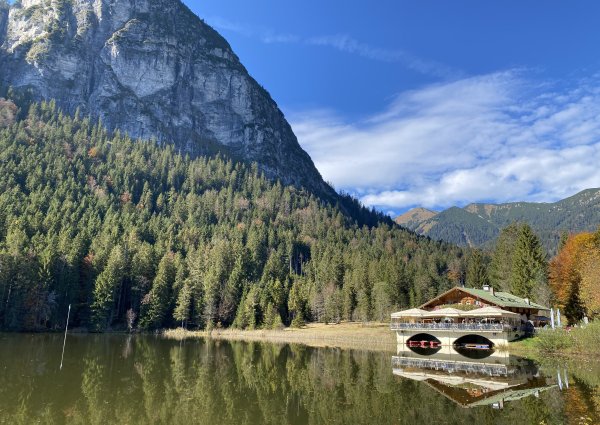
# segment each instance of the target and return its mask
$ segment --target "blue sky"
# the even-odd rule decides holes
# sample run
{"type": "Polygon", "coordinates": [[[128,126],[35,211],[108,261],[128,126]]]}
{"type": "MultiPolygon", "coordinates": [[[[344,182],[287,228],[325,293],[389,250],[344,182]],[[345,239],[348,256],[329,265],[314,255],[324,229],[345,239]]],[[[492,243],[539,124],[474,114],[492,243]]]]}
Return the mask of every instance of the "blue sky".
{"type": "Polygon", "coordinates": [[[303,147],[309,152],[325,179],[359,197],[364,203],[395,214],[417,205],[434,209],[485,201],[503,202],[519,200],[554,201],[600,183],[600,60],[598,55],[600,3],[587,0],[575,2],[553,1],[421,1],[381,0],[377,2],[331,0],[292,2],[276,0],[186,0],[189,7],[226,37],[251,74],[269,91],[289,119],[303,147]]]}

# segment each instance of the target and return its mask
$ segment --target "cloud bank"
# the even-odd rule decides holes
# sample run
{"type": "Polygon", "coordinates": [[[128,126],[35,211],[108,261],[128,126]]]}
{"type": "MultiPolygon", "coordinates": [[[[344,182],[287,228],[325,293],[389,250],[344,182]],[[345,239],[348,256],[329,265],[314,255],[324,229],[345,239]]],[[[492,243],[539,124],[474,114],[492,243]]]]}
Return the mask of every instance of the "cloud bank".
{"type": "Polygon", "coordinates": [[[587,188],[600,186],[600,85],[597,77],[579,81],[576,87],[569,88],[549,82],[540,82],[528,77],[526,71],[514,70],[447,82],[400,94],[386,110],[357,123],[349,123],[331,111],[315,111],[290,113],[292,126],[301,144],[312,157],[324,177],[338,188],[358,195],[365,204],[385,210],[401,211],[413,206],[440,208],[472,202],[554,201],[587,188]]]}

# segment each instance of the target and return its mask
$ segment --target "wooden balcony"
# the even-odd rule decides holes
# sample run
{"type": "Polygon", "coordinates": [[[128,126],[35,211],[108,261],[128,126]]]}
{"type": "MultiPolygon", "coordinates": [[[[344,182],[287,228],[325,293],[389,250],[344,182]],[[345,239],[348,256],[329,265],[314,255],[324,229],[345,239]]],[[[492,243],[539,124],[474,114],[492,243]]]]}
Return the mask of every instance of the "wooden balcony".
{"type": "Polygon", "coordinates": [[[448,331],[463,332],[467,331],[480,332],[513,332],[518,330],[518,327],[508,324],[496,324],[474,323],[412,323],[392,322],[390,325],[391,330],[397,331],[401,330],[418,331],[448,331]]]}

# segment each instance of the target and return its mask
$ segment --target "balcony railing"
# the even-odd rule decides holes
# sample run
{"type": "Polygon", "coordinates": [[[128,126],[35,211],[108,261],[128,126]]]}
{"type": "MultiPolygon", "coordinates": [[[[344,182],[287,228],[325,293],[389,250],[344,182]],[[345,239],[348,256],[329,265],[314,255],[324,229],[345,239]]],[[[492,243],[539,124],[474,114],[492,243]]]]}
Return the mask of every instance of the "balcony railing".
{"type": "Polygon", "coordinates": [[[477,323],[473,324],[457,323],[406,323],[392,322],[390,326],[392,330],[429,330],[452,331],[481,331],[500,332],[507,331],[505,332],[516,331],[519,327],[506,324],[483,324],[477,323]]]}
{"type": "Polygon", "coordinates": [[[437,359],[420,359],[394,356],[392,359],[392,367],[396,369],[415,368],[420,369],[443,370],[451,373],[460,372],[473,373],[497,377],[500,376],[508,376],[512,371],[514,374],[515,368],[510,369],[507,365],[483,363],[457,361],[437,359]]]}

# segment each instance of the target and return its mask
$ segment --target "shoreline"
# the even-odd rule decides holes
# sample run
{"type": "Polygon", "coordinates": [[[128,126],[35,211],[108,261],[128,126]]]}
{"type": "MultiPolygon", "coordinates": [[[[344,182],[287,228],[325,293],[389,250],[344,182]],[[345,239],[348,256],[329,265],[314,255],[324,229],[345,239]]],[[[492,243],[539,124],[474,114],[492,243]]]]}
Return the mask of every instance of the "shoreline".
{"type": "Polygon", "coordinates": [[[344,322],[339,324],[329,324],[311,323],[299,328],[285,328],[278,330],[250,330],[228,329],[214,329],[210,331],[189,331],[181,328],[166,330],[161,334],[168,339],[181,340],[199,338],[209,338],[217,340],[221,340],[266,342],[280,344],[300,344],[312,347],[324,347],[373,351],[396,352],[397,344],[395,333],[390,330],[388,323],[371,323],[344,322]]]}
{"type": "MultiPolygon", "coordinates": [[[[310,323],[300,328],[284,328],[276,330],[244,330],[228,328],[224,329],[214,329],[210,331],[191,331],[181,328],[164,330],[161,335],[165,338],[175,340],[202,338],[221,340],[273,343],[278,344],[300,344],[321,349],[322,347],[397,353],[397,342],[395,332],[391,331],[388,323],[370,322],[366,323],[356,322],[343,322],[339,324],[310,323]]],[[[538,360],[542,360],[549,357],[572,358],[589,358],[597,353],[583,353],[570,347],[555,347],[551,350],[540,347],[540,335],[534,337],[523,339],[509,343],[506,347],[502,346],[498,349],[513,355],[538,360]]]]}
{"type": "MultiPolygon", "coordinates": [[[[103,332],[97,334],[130,335],[152,335],[173,340],[181,340],[202,338],[206,339],[271,343],[276,344],[300,344],[317,348],[332,348],[397,353],[397,344],[395,332],[390,330],[389,323],[383,322],[342,322],[338,324],[309,323],[301,328],[293,328],[246,330],[227,328],[215,328],[210,331],[202,330],[192,331],[181,328],[159,330],[154,332],[130,332],[123,330],[103,332]]],[[[599,354],[598,345],[600,333],[596,322],[584,330],[542,332],[535,336],[511,342],[508,346],[499,347],[498,350],[517,356],[538,360],[543,360],[551,357],[588,359],[599,354]],[[587,349],[583,349],[586,344],[587,349]]],[[[97,333],[80,328],[69,330],[69,335],[92,335],[97,333]]],[[[56,330],[47,330],[38,332],[28,332],[24,334],[61,334],[65,332],[56,330]]],[[[0,332],[9,334],[22,332],[0,332]]]]}

